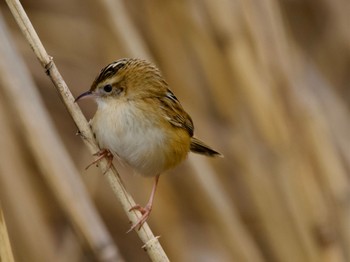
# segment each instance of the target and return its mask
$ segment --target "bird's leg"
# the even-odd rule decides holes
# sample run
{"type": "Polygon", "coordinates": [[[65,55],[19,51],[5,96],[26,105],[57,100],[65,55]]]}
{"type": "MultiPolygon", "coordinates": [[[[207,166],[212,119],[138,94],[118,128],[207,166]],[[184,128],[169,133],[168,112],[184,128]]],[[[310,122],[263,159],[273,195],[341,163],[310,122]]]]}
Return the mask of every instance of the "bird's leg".
{"type": "Polygon", "coordinates": [[[110,167],[111,167],[113,159],[113,154],[107,149],[101,149],[101,150],[94,154],[93,155],[98,157],[92,162],[92,163],[88,165],[85,169],[86,170],[91,166],[97,163],[103,158],[107,158],[108,162],[107,168],[105,172],[104,172],[105,174],[110,167]]]}
{"type": "Polygon", "coordinates": [[[132,226],[127,232],[128,233],[138,227],[138,231],[146,221],[148,218],[151,212],[153,204],[153,202],[157,186],[159,178],[159,176],[158,174],[155,178],[155,182],[154,182],[150,198],[146,206],[144,207],[142,207],[138,204],[129,209],[129,212],[134,210],[138,210],[142,215],[140,219],[137,222],[137,223],[132,226]]]}

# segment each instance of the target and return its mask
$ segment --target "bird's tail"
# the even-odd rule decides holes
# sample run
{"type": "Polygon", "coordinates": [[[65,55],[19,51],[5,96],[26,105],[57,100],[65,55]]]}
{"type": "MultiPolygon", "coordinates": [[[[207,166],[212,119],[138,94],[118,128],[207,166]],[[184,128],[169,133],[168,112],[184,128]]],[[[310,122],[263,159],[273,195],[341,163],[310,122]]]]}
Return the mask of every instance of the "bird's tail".
{"type": "Polygon", "coordinates": [[[192,152],[208,156],[213,157],[223,157],[223,155],[208,146],[203,142],[200,140],[196,138],[192,137],[191,140],[190,149],[192,152]]]}

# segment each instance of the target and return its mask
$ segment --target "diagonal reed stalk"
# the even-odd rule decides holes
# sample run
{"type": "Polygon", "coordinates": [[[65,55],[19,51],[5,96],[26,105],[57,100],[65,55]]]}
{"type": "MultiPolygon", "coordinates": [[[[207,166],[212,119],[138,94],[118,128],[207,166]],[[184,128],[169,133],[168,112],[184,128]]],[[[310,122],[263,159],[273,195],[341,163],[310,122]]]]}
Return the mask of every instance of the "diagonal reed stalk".
{"type": "MultiPolygon", "coordinates": [[[[78,128],[82,138],[91,153],[95,153],[100,150],[93,136],[90,128],[86,120],[79,107],[74,103],[74,99],[71,93],[59,72],[52,58],[47,53],[25,12],[19,1],[15,0],[6,0],[7,3],[17,23],[41,64],[45,69],[53,83],[66,107],[78,128]]],[[[136,204],[124,187],[115,168],[112,166],[105,174],[108,181],[113,191],[118,199],[131,222],[134,223],[139,219],[139,212],[129,212],[129,209],[136,204]]],[[[139,237],[144,244],[143,247],[152,261],[168,261],[168,258],[158,240],[153,234],[146,222],[137,233],[139,237]]],[[[108,164],[108,160],[102,159],[99,165],[103,173],[106,169],[108,164]]]]}

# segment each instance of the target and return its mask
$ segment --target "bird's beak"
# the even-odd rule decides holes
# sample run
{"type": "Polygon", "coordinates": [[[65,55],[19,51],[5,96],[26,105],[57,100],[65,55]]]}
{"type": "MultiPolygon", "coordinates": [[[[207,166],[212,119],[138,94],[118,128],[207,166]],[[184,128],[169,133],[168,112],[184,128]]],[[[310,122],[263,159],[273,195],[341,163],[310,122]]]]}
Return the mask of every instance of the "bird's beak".
{"type": "Polygon", "coordinates": [[[90,90],[81,94],[76,98],[74,102],[76,102],[81,99],[85,97],[86,98],[92,95],[92,93],[90,90]]]}

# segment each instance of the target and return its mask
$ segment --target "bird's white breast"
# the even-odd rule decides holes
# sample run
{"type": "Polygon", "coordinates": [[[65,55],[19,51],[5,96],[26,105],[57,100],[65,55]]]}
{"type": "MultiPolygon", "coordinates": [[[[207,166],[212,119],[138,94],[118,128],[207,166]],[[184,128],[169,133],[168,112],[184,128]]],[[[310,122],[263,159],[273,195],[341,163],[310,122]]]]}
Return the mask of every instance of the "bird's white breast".
{"type": "Polygon", "coordinates": [[[164,148],[164,144],[166,141],[165,133],[156,125],[152,117],[144,115],[148,113],[139,109],[135,103],[126,101],[119,103],[107,104],[102,101],[98,101],[98,109],[92,121],[92,128],[95,134],[101,148],[106,148],[118,155],[118,157],[127,163],[139,173],[148,176],[154,176],[159,174],[164,171],[166,158],[164,148]]]}

